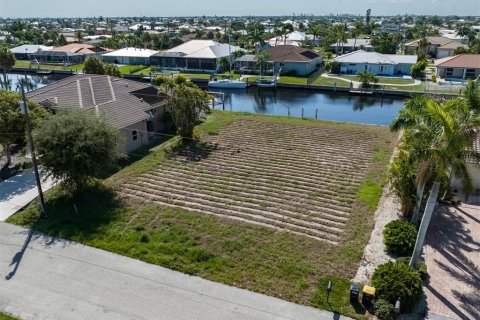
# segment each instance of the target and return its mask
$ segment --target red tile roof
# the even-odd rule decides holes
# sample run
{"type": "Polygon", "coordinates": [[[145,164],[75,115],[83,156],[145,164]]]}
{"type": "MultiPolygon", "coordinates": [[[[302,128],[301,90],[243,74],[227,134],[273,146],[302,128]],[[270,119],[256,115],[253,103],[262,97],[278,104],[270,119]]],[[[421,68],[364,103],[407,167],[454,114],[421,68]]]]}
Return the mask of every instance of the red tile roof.
{"type": "Polygon", "coordinates": [[[315,59],[321,57],[321,55],[311,50],[291,45],[280,45],[266,49],[266,52],[271,56],[273,61],[280,62],[307,62],[315,59]]]}
{"type": "Polygon", "coordinates": [[[473,68],[475,69],[480,68],[480,54],[463,54],[459,55],[435,60],[435,66],[438,67],[461,68],[473,68]]]}

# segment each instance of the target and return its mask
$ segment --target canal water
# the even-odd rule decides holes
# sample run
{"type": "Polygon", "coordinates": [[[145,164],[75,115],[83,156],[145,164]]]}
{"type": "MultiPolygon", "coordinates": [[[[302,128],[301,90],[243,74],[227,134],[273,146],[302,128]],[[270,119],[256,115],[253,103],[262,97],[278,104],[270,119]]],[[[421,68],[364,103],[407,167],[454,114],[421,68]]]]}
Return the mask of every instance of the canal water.
{"type": "MultiPolygon", "coordinates": [[[[216,104],[215,109],[223,109],[233,111],[251,112],[272,115],[302,117],[302,108],[304,118],[316,118],[326,120],[350,122],[381,125],[389,125],[403,106],[404,100],[399,98],[362,96],[354,95],[350,95],[345,93],[319,92],[309,90],[275,89],[277,90],[252,87],[245,90],[216,90],[214,91],[224,93],[224,107],[222,104],[216,104]]],[[[217,99],[217,103],[221,102],[221,99],[217,99]]]]}
{"type": "MultiPolygon", "coordinates": [[[[403,106],[403,100],[398,98],[349,95],[345,93],[319,92],[310,90],[288,89],[273,89],[251,87],[245,90],[225,90],[215,89],[215,91],[224,93],[223,104],[216,104],[214,109],[222,109],[230,111],[238,111],[283,116],[302,117],[302,110],[304,118],[315,118],[327,120],[360,123],[380,125],[389,125],[403,106]]],[[[40,88],[61,79],[67,75],[34,75],[8,74],[11,90],[17,90],[17,85],[20,79],[28,79],[29,86],[28,91],[40,88]]]]}

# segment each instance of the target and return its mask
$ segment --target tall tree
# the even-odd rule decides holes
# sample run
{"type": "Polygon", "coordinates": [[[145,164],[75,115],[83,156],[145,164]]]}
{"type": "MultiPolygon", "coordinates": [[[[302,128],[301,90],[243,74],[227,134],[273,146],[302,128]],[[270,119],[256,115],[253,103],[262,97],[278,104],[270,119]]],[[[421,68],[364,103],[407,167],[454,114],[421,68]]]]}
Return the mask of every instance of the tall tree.
{"type": "MultiPolygon", "coordinates": [[[[7,158],[7,162],[4,167],[8,167],[11,163],[10,144],[17,142],[24,142],[25,137],[22,132],[25,132],[25,124],[24,117],[20,109],[20,103],[21,99],[18,93],[10,91],[0,90],[0,132],[2,133],[0,136],[0,142],[7,158]]],[[[41,119],[47,116],[47,112],[42,108],[29,101],[27,103],[29,107],[29,114],[32,126],[36,127],[41,119]]]]}
{"type": "Polygon", "coordinates": [[[102,177],[107,170],[113,166],[121,154],[121,148],[123,140],[118,130],[106,123],[103,117],[89,111],[71,110],[64,110],[46,119],[34,132],[37,149],[41,157],[43,167],[54,177],[62,180],[75,189],[82,189],[91,178],[102,177]]]}
{"type": "Polygon", "coordinates": [[[7,85],[8,81],[7,76],[8,71],[12,69],[12,68],[15,64],[15,57],[13,53],[6,47],[2,47],[1,49],[0,47],[0,67],[2,70],[4,79],[2,88],[7,89],[7,85]]]}
{"type": "Polygon", "coordinates": [[[263,77],[264,74],[267,69],[268,65],[268,64],[271,60],[271,56],[265,51],[261,51],[256,54],[257,63],[256,61],[255,66],[256,69],[258,67],[260,70],[260,77],[263,77]]]}
{"type": "Polygon", "coordinates": [[[82,41],[84,36],[83,37],[83,32],[80,30],[76,30],[74,33],[74,38],[78,41],[76,42],[80,42],[82,41]]]}

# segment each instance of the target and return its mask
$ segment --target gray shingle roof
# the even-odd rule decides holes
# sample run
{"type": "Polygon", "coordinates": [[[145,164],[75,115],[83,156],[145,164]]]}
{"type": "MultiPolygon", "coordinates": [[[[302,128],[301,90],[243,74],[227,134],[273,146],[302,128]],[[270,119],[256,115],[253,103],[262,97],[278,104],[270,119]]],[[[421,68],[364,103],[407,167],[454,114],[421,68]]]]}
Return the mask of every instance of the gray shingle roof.
{"type": "Polygon", "coordinates": [[[87,110],[97,107],[100,112],[104,113],[106,121],[115,127],[119,129],[123,128],[143,120],[147,120],[149,116],[145,111],[150,110],[152,102],[158,103],[158,100],[146,102],[134,92],[141,90],[148,90],[151,86],[143,83],[102,75],[74,75],[39,89],[26,93],[29,99],[39,104],[47,104],[56,108],[81,108],[87,110]]]}

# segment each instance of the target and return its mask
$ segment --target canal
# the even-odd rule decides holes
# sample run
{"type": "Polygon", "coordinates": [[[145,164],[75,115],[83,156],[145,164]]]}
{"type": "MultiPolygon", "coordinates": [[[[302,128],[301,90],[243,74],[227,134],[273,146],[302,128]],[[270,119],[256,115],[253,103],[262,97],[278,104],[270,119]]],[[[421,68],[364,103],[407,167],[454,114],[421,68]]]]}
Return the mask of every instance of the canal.
{"type": "MultiPolygon", "coordinates": [[[[215,109],[284,116],[301,117],[303,108],[303,117],[327,120],[370,124],[381,125],[389,125],[403,106],[403,100],[398,98],[349,95],[345,93],[321,92],[309,90],[289,89],[273,89],[251,87],[244,90],[214,90],[222,93],[222,99],[216,99],[215,109]]],[[[65,75],[32,75],[8,74],[11,90],[16,90],[19,79],[28,78],[30,85],[28,90],[37,89],[66,77],[65,75]]]]}

